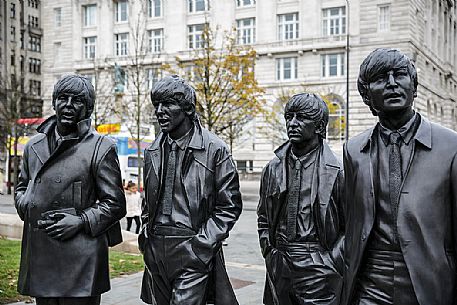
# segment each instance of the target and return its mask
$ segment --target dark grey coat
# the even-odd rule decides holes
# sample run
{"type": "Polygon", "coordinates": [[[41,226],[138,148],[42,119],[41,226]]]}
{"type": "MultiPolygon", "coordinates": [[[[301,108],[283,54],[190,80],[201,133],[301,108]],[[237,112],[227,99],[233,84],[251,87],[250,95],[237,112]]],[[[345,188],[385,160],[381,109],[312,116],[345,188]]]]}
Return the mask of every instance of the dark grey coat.
{"type": "MultiPolygon", "coordinates": [[[[342,166],[327,144],[323,141],[318,155],[316,176],[313,181],[317,187],[312,187],[311,198],[313,213],[319,240],[323,248],[331,252],[331,256],[338,271],[342,274],[344,266],[342,248],[344,240],[343,190],[344,178],[342,166]]],[[[287,153],[291,148],[291,144],[287,142],[275,151],[276,157],[266,165],[262,173],[260,192],[260,199],[257,211],[258,217],[258,232],[262,255],[266,258],[269,252],[276,247],[275,243],[276,239],[275,235],[277,226],[279,222],[280,211],[286,202],[287,194],[287,153]]],[[[267,271],[264,295],[264,304],[270,305],[278,303],[270,288],[270,279],[267,271]]]]}
{"type": "Polygon", "coordinates": [[[90,127],[90,119],[82,121],[78,124],[78,137],[63,141],[54,153],[50,154],[47,134],[54,131],[57,119],[53,115],[38,128],[38,134],[31,138],[25,147],[22,166],[16,193],[16,208],[20,217],[24,221],[18,289],[21,294],[39,297],[82,297],[99,295],[109,290],[108,245],[107,229],[124,216],[126,211],[120,171],[115,145],[110,139],[103,137],[97,151],[95,151],[96,143],[101,136],[90,127]],[[37,229],[37,222],[41,217],[42,212],[65,208],[75,208],[78,214],[84,214],[89,223],[88,234],[83,230],[69,240],[61,241],[50,238],[43,230],[37,229]]]}
{"type": "MultiPolygon", "coordinates": [[[[401,187],[397,223],[399,243],[407,266],[418,302],[422,305],[448,305],[457,304],[455,255],[457,243],[457,134],[453,131],[433,123],[422,117],[421,122],[413,139],[415,148],[401,187]]],[[[374,140],[374,127],[349,140],[344,149],[344,166],[346,178],[346,192],[347,196],[345,254],[348,269],[346,270],[342,301],[343,305],[350,304],[355,282],[369,236],[373,226],[376,214],[375,207],[378,186],[376,182],[377,168],[376,155],[377,149],[374,140]]]]}
{"type": "MultiPolygon", "coordinates": [[[[238,174],[230,153],[225,143],[216,136],[204,128],[197,122],[191,139],[186,151],[181,169],[182,183],[189,205],[193,229],[198,232],[192,240],[192,248],[196,255],[205,263],[214,260],[214,267],[210,275],[208,302],[215,301],[215,305],[233,305],[238,304],[225,269],[222,252],[221,243],[228,236],[231,229],[237,220],[242,210],[242,203],[240,191],[238,174]]],[[[162,158],[161,145],[166,138],[165,134],[160,134],[149,148],[145,149],[144,170],[145,202],[142,208],[142,219],[143,227],[139,237],[140,248],[144,249],[147,233],[153,226],[155,216],[159,201],[163,162],[162,158]]],[[[148,275],[147,267],[146,265],[141,298],[148,303],[153,303],[154,301],[150,287],[152,279],[148,275]]]]}

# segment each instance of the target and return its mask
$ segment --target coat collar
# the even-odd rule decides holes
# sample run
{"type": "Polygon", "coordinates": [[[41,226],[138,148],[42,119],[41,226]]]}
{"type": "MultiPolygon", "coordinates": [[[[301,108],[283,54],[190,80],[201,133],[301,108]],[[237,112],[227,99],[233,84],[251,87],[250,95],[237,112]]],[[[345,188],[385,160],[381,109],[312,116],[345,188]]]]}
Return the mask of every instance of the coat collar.
{"type": "MultiPolygon", "coordinates": [[[[57,124],[57,119],[56,115],[52,115],[41,124],[38,126],[37,130],[39,133],[43,133],[47,135],[49,135],[49,133],[54,132],[56,124],[57,124]]],[[[80,139],[82,138],[88,133],[91,128],[91,120],[92,119],[88,118],[77,123],[78,135],[80,139]]]]}
{"type": "MultiPolygon", "coordinates": [[[[51,153],[50,155],[48,140],[48,135],[54,131],[57,123],[57,119],[55,115],[53,115],[45,120],[36,130],[43,135],[39,140],[32,145],[32,149],[36,154],[38,158],[43,165],[50,157],[51,153]]],[[[88,134],[91,129],[91,119],[86,119],[78,122],[78,138],[71,139],[72,141],[76,140],[80,140],[88,134]]]]}
{"type": "MultiPolygon", "coordinates": [[[[415,113],[420,117],[420,123],[416,132],[413,138],[427,148],[432,150],[432,144],[431,125],[430,121],[424,117],[422,117],[419,113],[415,113]]],[[[370,129],[369,129],[367,133],[363,135],[362,142],[360,149],[361,152],[366,150],[367,148],[371,146],[371,143],[374,139],[375,134],[376,136],[379,123],[370,129]]]]}
{"type": "MultiPolygon", "coordinates": [[[[335,156],[331,150],[328,144],[324,141],[322,141],[320,149],[321,150],[320,159],[321,163],[325,165],[333,167],[340,168],[340,163],[335,156]]],[[[285,163],[288,152],[291,148],[291,142],[287,141],[279,147],[274,152],[279,159],[280,159],[281,163],[285,163]]]]}
{"type": "MultiPolygon", "coordinates": [[[[340,163],[337,159],[327,143],[324,141],[322,141],[319,150],[319,155],[316,160],[318,167],[318,176],[322,176],[331,179],[328,179],[332,181],[327,181],[327,183],[323,183],[323,181],[319,183],[319,195],[321,196],[323,192],[331,194],[330,193],[332,189],[334,180],[337,174],[337,171],[341,169],[340,163]],[[327,186],[331,187],[328,192],[327,186]]],[[[288,152],[291,148],[291,143],[287,141],[274,151],[279,160],[279,169],[282,173],[276,172],[280,175],[277,176],[279,187],[279,192],[281,193],[287,190],[287,160],[288,152]]],[[[312,197],[316,196],[313,193],[312,197]]],[[[324,198],[321,199],[325,200],[324,198]]]]}
{"type": "MultiPolygon", "coordinates": [[[[189,148],[193,149],[200,150],[204,149],[204,142],[203,138],[202,127],[199,121],[197,120],[194,124],[194,129],[191,140],[190,141],[188,145],[189,148]]],[[[162,132],[160,132],[156,139],[147,149],[148,150],[153,151],[157,151],[162,148],[161,147],[162,142],[166,139],[166,134],[162,132]]]]}

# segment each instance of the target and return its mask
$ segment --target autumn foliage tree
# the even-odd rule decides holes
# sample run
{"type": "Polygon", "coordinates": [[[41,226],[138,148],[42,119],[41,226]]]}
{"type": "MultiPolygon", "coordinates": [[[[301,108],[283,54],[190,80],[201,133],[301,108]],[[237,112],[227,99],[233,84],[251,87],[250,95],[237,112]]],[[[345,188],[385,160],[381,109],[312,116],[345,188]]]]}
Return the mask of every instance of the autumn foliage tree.
{"type": "Polygon", "coordinates": [[[205,127],[217,134],[227,141],[231,149],[236,141],[240,136],[246,124],[258,115],[265,112],[265,103],[262,97],[264,89],[259,86],[255,76],[254,70],[256,57],[256,51],[249,46],[241,46],[237,44],[235,31],[221,33],[218,29],[213,30],[207,23],[200,38],[195,44],[195,49],[191,51],[188,58],[176,57],[177,64],[185,78],[193,85],[197,93],[197,102],[196,107],[202,123],[205,127]],[[216,41],[222,41],[218,46],[216,41]]]}

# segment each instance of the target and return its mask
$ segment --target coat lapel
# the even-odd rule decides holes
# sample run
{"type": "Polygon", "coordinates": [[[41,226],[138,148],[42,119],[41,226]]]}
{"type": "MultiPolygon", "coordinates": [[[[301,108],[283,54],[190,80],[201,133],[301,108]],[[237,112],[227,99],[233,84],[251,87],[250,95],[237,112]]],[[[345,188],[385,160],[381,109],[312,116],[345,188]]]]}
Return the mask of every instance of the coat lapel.
{"type": "MultiPolygon", "coordinates": [[[[164,134],[160,133],[154,142],[147,149],[149,152],[151,157],[152,169],[156,176],[159,181],[160,181],[160,177],[161,161],[161,155],[162,157],[161,148],[161,142],[162,144],[164,138],[164,134]]],[[[148,180],[151,173],[151,170],[149,170],[146,176],[145,182],[146,181],[148,180]]]]}
{"type": "Polygon", "coordinates": [[[328,203],[330,199],[333,189],[334,184],[341,166],[339,162],[331,151],[327,143],[323,143],[319,157],[317,161],[318,168],[317,179],[313,179],[313,181],[318,181],[318,187],[313,187],[311,195],[311,202],[315,202],[316,194],[317,189],[319,196],[319,201],[323,203],[328,203]]]}
{"type": "Polygon", "coordinates": [[[362,158],[360,163],[362,167],[364,163],[365,164],[369,164],[369,176],[370,178],[368,182],[370,184],[363,187],[370,190],[370,199],[368,203],[372,218],[374,219],[375,211],[375,199],[378,193],[377,184],[374,179],[375,179],[374,174],[378,172],[378,156],[376,143],[373,139],[374,136],[376,136],[377,124],[366,134],[366,138],[361,142],[363,143],[360,149],[361,156],[362,158]]]}
{"type": "Polygon", "coordinates": [[[31,146],[32,149],[35,153],[43,166],[48,160],[50,156],[50,154],[48,142],[48,137],[44,133],[42,137],[42,138],[31,146]]]}

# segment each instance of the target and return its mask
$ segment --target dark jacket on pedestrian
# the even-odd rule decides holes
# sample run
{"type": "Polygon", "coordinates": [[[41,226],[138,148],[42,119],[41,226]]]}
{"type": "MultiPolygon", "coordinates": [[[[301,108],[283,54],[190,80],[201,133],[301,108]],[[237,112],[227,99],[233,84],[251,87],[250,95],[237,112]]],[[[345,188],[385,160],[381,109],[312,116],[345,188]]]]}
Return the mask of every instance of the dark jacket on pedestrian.
{"type": "Polygon", "coordinates": [[[121,240],[120,230],[111,230],[120,224],[116,222],[126,214],[125,201],[115,144],[109,139],[100,135],[90,127],[90,118],[78,123],[78,137],[65,140],[50,154],[48,134],[53,133],[56,127],[56,117],[52,116],[39,126],[37,135],[33,136],[25,146],[22,165],[16,192],[16,208],[20,217],[24,221],[18,289],[21,294],[39,297],[79,297],[96,296],[109,290],[108,239],[121,240]],[[85,228],[70,239],[62,241],[49,237],[44,230],[38,229],[37,221],[42,219],[42,213],[53,210],[59,210],[73,207],[78,215],[82,215],[85,220],[85,228]],[[108,231],[116,232],[108,238],[108,231]]]}
{"type": "MultiPolygon", "coordinates": [[[[231,229],[242,211],[242,202],[239,190],[239,180],[237,171],[227,146],[216,136],[202,127],[197,120],[194,127],[193,135],[185,152],[181,175],[183,188],[188,202],[193,230],[197,233],[191,241],[194,253],[205,263],[214,260],[213,269],[210,274],[207,303],[219,305],[238,305],[225,268],[221,244],[223,240],[227,238],[231,229]]],[[[161,132],[149,148],[145,150],[144,184],[146,197],[142,209],[142,231],[139,238],[140,249],[144,249],[147,236],[151,232],[159,203],[160,187],[163,175],[163,159],[161,148],[166,136],[161,132]]],[[[151,279],[146,265],[141,296],[143,301],[151,304],[155,303],[151,288],[151,279]]]]}
{"type": "MultiPolygon", "coordinates": [[[[323,248],[329,251],[331,258],[336,269],[342,276],[344,265],[342,249],[344,240],[343,192],[344,178],[342,166],[324,140],[319,148],[319,152],[316,162],[316,169],[313,178],[313,185],[311,192],[312,212],[317,229],[318,239],[323,248]]],[[[257,210],[259,240],[263,257],[266,258],[272,249],[276,247],[276,234],[281,212],[287,202],[288,187],[287,166],[287,157],[291,147],[290,142],[286,142],[275,151],[276,157],[266,165],[262,173],[259,204],[257,210]]],[[[277,305],[278,303],[271,288],[272,284],[267,271],[264,295],[264,305],[277,305]]]]}
{"type": "MultiPolygon", "coordinates": [[[[457,133],[431,122],[420,116],[421,122],[413,138],[414,150],[401,186],[398,208],[397,227],[400,246],[419,305],[448,305],[457,304],[456,280],[457,216],[457,133]]],[[[344,149],[344,165],[346,177],[346,191],[347,197],[346,220],[345,258],[347,265],[342,302],[343,305],[349,304],[354,290],[356,279],[375,219],[378,188],[376,181],[377,169],[377,150],[376,143],[378,125],[349,140],[344,149]]]]}

